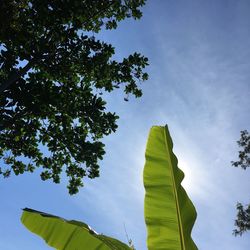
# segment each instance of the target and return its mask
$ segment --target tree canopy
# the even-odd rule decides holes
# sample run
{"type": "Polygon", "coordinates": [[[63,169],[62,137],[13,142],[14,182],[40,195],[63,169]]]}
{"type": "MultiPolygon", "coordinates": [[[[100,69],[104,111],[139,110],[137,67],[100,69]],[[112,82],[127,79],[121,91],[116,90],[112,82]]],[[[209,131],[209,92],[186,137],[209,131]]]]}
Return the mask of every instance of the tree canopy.
{"type": "Polygon", "coordinates": [[[233,161],[231,162],[233,166],[238,167],[240,167],[244,169],[244,170],[248,167],[250,167],[250,136],[247,130],[243,130],[245,131],[241,131],[240,141],[239,139],[237,142],[237,143],[241,149],[238,156],[239,157],[238,161],[233,161]]]}
{"type": "MultiPolygon", "coordinates": [[[[245,131],[241,131],[240,140],[236,142],[238,143],[238,144],[241,149],[238,156],[239,157],[238,161],[231,161],[232,165],[236,167],[240,167],[245,170],[246,168],[250,167],[250,136],[247,130],[243,130],[245,131]]],[[[245,232],[249,230],[250,230],[250,203],[244,208],[243,204],[238,202],[236,207],[237,209],[237,214],[235,222],[236,230],[235,228],[233,232],[235,236],[240,235],[240,236],[245,232]]]]}
{"type": "Polygon", "coordinates": [[[237,203],[237,217],[235,221],[235,224],[236,228],[233,232],[235,236],[240,235],[240,236],[245,232],[249,230],[250,230],[250,204],[247,205],[245,209],[244,207],[241,203],[237,203]]]}
{"type": "Polygon", "coordinates": [[[101,139],[116,130],[118,116],[114,113],[106,111],[106,102],[100,93],[109,92],[121,87],[126,95],[130,94],[140,98],[142,94],[139,84],[148,79],[148,74],[143,70],[148,64],[148,59],[139,53],[135,53],[120,61],[113,60],[115,49],[112,45],[97,39],[95,34],[104,29],[115,29],[120,21],[127,18],[141,19],[142,14],[140,7],[145,4],[145,0],[17,0],[1,0],[0,11],[0,151],[1,164],[0,174],[7,178],[13,173],[17,175],[32,171],[41,167],[41,180],[52,179],[55,183],[59,183],[61,175],[65,171],[69,182],[68,187],[70,194],[75,194],[83,184],[82,180],[84,176],[91,178],[99,176],[99,160],[103,158],[105,151],[101,139]]]}

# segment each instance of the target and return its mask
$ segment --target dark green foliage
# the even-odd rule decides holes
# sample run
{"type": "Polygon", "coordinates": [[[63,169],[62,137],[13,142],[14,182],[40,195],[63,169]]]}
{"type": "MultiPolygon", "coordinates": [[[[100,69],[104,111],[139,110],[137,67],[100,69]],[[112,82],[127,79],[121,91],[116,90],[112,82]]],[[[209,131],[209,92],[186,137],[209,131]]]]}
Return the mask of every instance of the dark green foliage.
{"type": "Polygon", "coordinates": [[[236,167],[240,166],[241,167],[244,169],[245,169],[250,166],[250,136],[247,130],[243,130],[245,131],[241,131],[241,137],[239,141],[237,141],[238,145],[242,148],[242,151],[239,151],[239,160],[235,162],[232,161],[232,165],[236,167]]]}
{"type": "Polygon", "coordinates": [[[98,159],[102,159],[105,152],[101,139],[117,129],[117,114],[106,111],[106,103],[98,93],[105,91],[110,93],[117,88],[123,87],[125,95],[131,94],[138,98],[143,94],[137,83],[148,79],[148,75],[143,70],[148,65],[147,58],[136,52],[119,62],[112,59],[115,51],[113,46],[95,38],[94,34],[98,33],[102,29],[113,29],[117,27],[118,22],[126,18],[139,19],[142,14],[138,7],[144,6],[144,0],[47,0],[1,0],[0,11],[0,104],[0,156],[4,162],[0,172],[4,177],[8,177],[12,172],[17,175],[27,172],[32,172],[37,168],[42,167],[41,176],[42,180],[52,179],[56,184],[60,182],[61,173],[65,171],[69,179],[68,189],[70,194],[75,194],[82,185],[82,178],[86,176],[92,178],[99,176],[98,159]]]}
{"type": "MultiPolygon", "coordinates": [[[[250,166],[250,156],[249,158],[250,152],[250,136],[247,130],[243,130],[245,131],[241,131],[241,136],[239,141],[237,141],[238,145],[243,149],[239,152],[239,160],[235,162],[231,162],[233,166],[237,167],[239,166],[245,170],[246,168],[250,166]]],[[[238,209],[237,216],[235,223],[236,228],[233,232],[234,236],[240,235],[240,236],[245,232],[250,229],[250,204],[248,204],[245,210],[243,206],[241,203],[237,203],[237,211],[238,209]]]]}
{"type": "Polygon", "coordinates": [[[244,209],[243,205],[241,203],[237,203],[237,209],[238,211],[237,215],[237,219],[235,221],[235,227],[236,225],[237,229],[235,229],[233,233],[234,233],[235,236],[240,235],[241,235],[248,230],[250,230],[250,204],[244,209]]]}

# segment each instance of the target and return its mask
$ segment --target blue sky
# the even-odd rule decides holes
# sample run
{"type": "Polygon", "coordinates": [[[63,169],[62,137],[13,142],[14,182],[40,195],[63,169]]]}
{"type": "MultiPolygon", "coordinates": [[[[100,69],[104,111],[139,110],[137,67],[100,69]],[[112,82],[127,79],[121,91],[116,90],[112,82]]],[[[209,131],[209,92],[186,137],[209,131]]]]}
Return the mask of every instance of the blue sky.
{"type": "Polygon", "coordinates": [[[212,0],[208,1],[194,0],[156,0],[148,2],[143,9],[144,15],[140,21],[124,21],[116,31],[101,33],[101,38],[115,45],[117,52],[117,58],[122,58],[135,51],[139,51],[149,57],[150,65],[148,69],[151,79],[142,85],[144,96],[140,99],[129,98],[129,102],[123,102],[124,95],[118,91],[107,95],[109,109],[118,113],[120,117],[118,132],[104,139],[107,154],[101,165],[101,177],[94,180],[85,180],[85,186],[77,196],[68,196],[65,181],[60,185],[40,181],[39,174],[29,174],[0,181],[1,202],[0,207],[0,249],[9,250],[35,250],[50,249],[40,238],[29,233],[20,223],[21,208],[28,207],[54,214],[70,219],[75,219],[84,221],[97,231],[126,241],[123,223],[137,250],[146,250],[146,229],[144,224],[143,209],[144,191],[142,179],[144,160],[144,152],[148,133],[151,126],[168,124],[174,144],[174,151],[179,160],[179,166],[185,173],[184,186],[196,208],[198,215],[193,231],[193,239],[200,250],[250,250],[249,232],[241,237],[233,237],[232,232],[236,212],[235,205],[239,200],[244,204],[249,203],[250,172],[231,167],[229,161],[237,159],[238,148],[236,142],[239,138],[239,130],[249,129],[250,115],[250,48],[250,0],[212,0]]]}

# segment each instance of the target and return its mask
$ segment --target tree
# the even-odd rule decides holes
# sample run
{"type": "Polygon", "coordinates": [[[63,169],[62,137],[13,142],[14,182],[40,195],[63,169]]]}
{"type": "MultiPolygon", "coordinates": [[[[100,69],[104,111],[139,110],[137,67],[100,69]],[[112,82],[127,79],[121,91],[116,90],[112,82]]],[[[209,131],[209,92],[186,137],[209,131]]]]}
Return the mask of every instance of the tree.
{"type": "Polygon", "coordinates": [[[115,29],[120,21],[127,18],[138,19],[143,15],[139,8],[145,4],[145,0],[18,0],[0,0],[0,143],[0,157],[4,167],[0,168],[0,174],[7,178],[12,173],[17,175],[33,171],[38,168],[42,168],[41,175],[42,180],[52,179],[55,183],[59,183],[62,172],[65,172],[69,180],[68,187],[70,194],[75,194],[83,184],[82,179],[85,176],[92,178],[99,176],[99,165],[98,160],[103,158],[105,151],[101,139],[117,129],[117,114],[106,111],[106,103],[102,96],[102,92],[111,92],[117,88],[123,87],[126,96],[131,94],[138,98],[143,94],[137,83],[147,80],[148,76],[143,70],[148,64],[148,59],[137,52],[119,62],[112,59],[116,51],[113,46],[97,39],[95,34],[104,29],[115,29]]]}
{"type": "Polygon", "coordinates": [[[233,166],[238,167],[238,166],[246,170],[247,167],[250,167],[250,136],[247,130],[245,130],[240,132],[241,134],[240,140],[236,142],[238,143],[239,147],[243,148],[239,153],[238,158],[239,156],[239,160],[235,162],[233,161],[231,162],[233,166]]]}
{"type": "MultiPolygon", "coordinates": [[[[237,141],[238,145],[243,149],[239,152],[239,160],[235,162],[233,161],[231,162],[233,166],[238,167],[238,166],[244,169],[244,170],[248,167],[250,166],[250,136],[247,130],[243,130],[245,131],[241,131],[241,136],[239,141],[237,141]]],[[[240,235],[240,236],[245,232],[249,230],[250,230],[250,204],[248,204],[245,209],[241,203],[237,203],[237,217],[235,221],[235,224],[236,228],[233,232],[234,236],[240,235]]]]}
{"type": "Polygon", "coordinates": [[[240,236],[245,232],[248,230],[250,230],[250,204],[247,205],[245,209],[241,203],[237,203],[237,211],[238,209],[237,215],[237,219],[235,221],[235,226],[237,227],[233,232],[235,236],[240,235],[240,236]]]}

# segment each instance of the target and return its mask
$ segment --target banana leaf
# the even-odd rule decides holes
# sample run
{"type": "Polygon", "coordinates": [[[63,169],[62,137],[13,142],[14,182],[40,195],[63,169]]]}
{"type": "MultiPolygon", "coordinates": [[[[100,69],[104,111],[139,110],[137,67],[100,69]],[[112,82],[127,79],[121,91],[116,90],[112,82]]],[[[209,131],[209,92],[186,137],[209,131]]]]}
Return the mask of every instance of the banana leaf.
{"type": "Polygon", "coordinates": [[[148,250],[197,250],[197,248],[191,237],[191,233],[194,222],[196,218],[196,212],[192,203],[181,185],[184,175],[182,171],[177,166],[177,159],[172,151],[173,145],[167,126],[163,127],[157,126],[153,126],[150,131],[146,148],[146,161],[143,174],[145,192],[145,201],[144,206],[145,220],[148,234],[147,241],[148,250]]]}
{"type": "Polygon", "coordinates": [[[66,220],[62,218],[49,214],[37,211],[29,208],[25,208],[22,215],[21,220],[24,225],[32,232],[42,237],[46,242],[50,246],[56,249],[61,250],[115,250],[131,250],[131,248],[125,244],[113,238],[100,234],[98,234],[94,231],[86,224],[82,222],[73,220],[66,220]]]}

